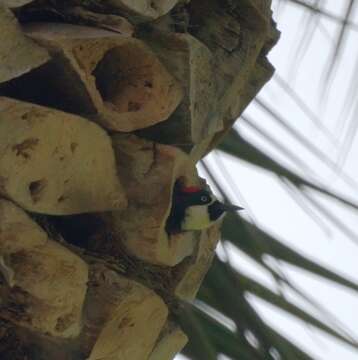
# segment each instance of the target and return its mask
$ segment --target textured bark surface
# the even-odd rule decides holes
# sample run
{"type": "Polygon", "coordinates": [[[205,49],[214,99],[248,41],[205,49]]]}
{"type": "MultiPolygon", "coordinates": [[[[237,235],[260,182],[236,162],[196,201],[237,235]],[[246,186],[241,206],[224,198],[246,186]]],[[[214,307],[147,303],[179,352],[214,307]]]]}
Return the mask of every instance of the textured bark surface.
{"type": "Polygon", "coordinates": [[[23,210],[6,200],[0,200],[0,235],[1,241],[0,246],[1,262],[0,271],[6,282],[0,284],[1,303],[0,308],[0,317],[20,326],[45,334],[65,338],[78,336],[82,326],[82,308],[87,289],[88,271],[88,266],[83,260],[55,241],[49,239],[47,235],[23,210]]]}
{"type": "Polygon", "coordinates": [[[155,346],[153,350],[148,359],[149,360],[172,360],[177,353],[184,347],[188,340],[187,336],[183,332],[175,323],[168,321],[163,329],[155,346]]]}
{"type": "Polygon", "coordinates": [[[127,204],[126,195],[117,175],[120,170],[116,167],[114,154],[109,136],[97,125],[83,118],[67,113],[7,98],[0,97],[0,194],[12,200],[28,210],[48,214],[70,214],[124,208],[127,204]]]}
{"type": "Polygon", "coordinates": [[[4,7],[0,4],[0,83],[13,79],[45,63],[49,60],[49,56],[46,50],[42,48],[29,39],[28,40],[21,31],[20,27],[11,11],[4,7]]]}
{"type": "Polygon", "coordinates": [[[177,314],[185,301],[193,301],[210,266],[220,234],[220,222],[202,231],[166,232],[166,221],[173,205],[173,190],[176,184],[204,187],[207,183],[197,175],[196,163],[218,143],[274,71],[265,56],[277,39],[278,33],[271,21],[270,0],[196,0],[186,1],[166,0],[46,1],[6,0],[0,5],[0,358],[6,360],[116,360],[171,360],[189,340],[177,324],[177,314]]]}
{"type": "Polygon", "coordinates": [[[26,5],[30,3],[35,0],[2,0],[1,3],[2,5],[12,9],[20,7],[26,5]]]}
{"type": "Polygon", "coordinates": [[[220,236],[220,224],[216,224],[204,231],[202,231],[198,240],[196,249],[189,261],[182,265],[181,274],[177,279],[174,292],[177,297],[184,300],[194,300],[202,282],[210,266],[212,260],[214,256],[214,252],[220,236]]]}
{"type": "Polygon", "coordinates": [[[165,14],[171,10],[179,0],[104,0],[105,5],[106,5],[123,12],[127,14],[131,18],[135,21],[142,21],[155,19],[165,14]]]}
{"type": "Polygon", "coordinates": [[[192,145],[200,142],[208,136],[213,134],[222,129],[222,122],[216,111],[217,104],[216,101],[216,79],[213,55],[206,46],[188,33],[171,33],[154,29],[149,35],[143,35],[143,39],[149,44],[169,70],[180,82],[185,91],[185,96],[179,107],[170,118],[170,122],[166,122],[141,132],[141,134],[161,142],[174,143],[185,145],[192,145]]]}
{"type": "MultiPolygon", "coordinates": [[[[112,130],[128,132],[149,126],[167,119],[181,101],[183,91],[179,85],[144,43],[138,40],[109,31],[86,27],[63,24],[47,24],[39,23],[25,26],[26,34],[47,48],[55,59],[35,75],[43,81],[45,76],[49,78],[46,82],[54,83],[60,95],[65,95],[69,102],[62,104],[62,110],[79,113],[86,113],[105,127],[112,130]],[[65,83],[60,75],[65,73],[69,77],[65,83]],[[75,88],[69,87],[69,83],[77,84],[75,88]]],[[[43,99],[41,89],[36,94],[32,93],[30,100],[39,102],[43,99]]],[[[60,105],[56,96],[45,104],[56,107],[60,105]]],[[[25,79],[29,83],[35,79],[25,79]]]]}
{"type": "Polygon", "coordinates": [[[91,278],[92,285],[89,289],[85,309],[85,324],[82,336],[84,346],[90,345],[90,349],[86,349],[85,354],[90,350],[89,360],[109,359],[130,359],[137,360],[146,359],[151,352],[158,336],[167,318],[168,310],[162,299],[152,291],[137,283],[120,276],[115,272],[100,265],[90,268],[93,274],[91,278]]]}
{"type": "Polygon", "coordinates": [[[176,179],[184,177],[188,185],[200,183],[195,168],[186,154],[176,148],[148,141],[132,136],[115,135],[112,138],[117,160],[118,168],[123,167],[125,176],[123,180],[129,200],[128,208],[123,212],[115,212],[107,216],[108,224],[113,231],[114,249],[117,244],[122,244],[129,253],[143,260],[156,264],[174,266],[187,256],[191,255],[195,246],[195,233],[189,232],[173,235],[169,238],[165,230],[166,220],[170,211],[172,199],[172,192],[176,179]]]}

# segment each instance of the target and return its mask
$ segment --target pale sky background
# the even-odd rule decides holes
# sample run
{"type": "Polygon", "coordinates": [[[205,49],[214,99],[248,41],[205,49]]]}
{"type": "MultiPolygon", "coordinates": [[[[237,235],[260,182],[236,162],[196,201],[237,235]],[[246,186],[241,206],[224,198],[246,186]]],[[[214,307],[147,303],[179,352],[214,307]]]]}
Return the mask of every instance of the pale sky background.
{"type": "MultiPolygon", "coordinates": [[[[349,88],[358,57],[358,32],[350,31],[349,35],[336,77],[330,88],[329,96],[323,106],[320,97],[322,86],[327,87],[322,77],[332,46],[337,26],[332,20],[321,18],[318,28],[311,37],[310,45],[303,57],[295,51],[295,45],[300,41],[303,30],[307,28],[307,14],[302,7],[295,5],[287,5],[277,11],[278,1],[273,0],[274,17],[282,34],[279,42],[269,56],[279,75],[287,81],[318,116],[336,139],[335,144],[318,130],[302,112],[282,91],[274,79],[258,94],[285,118],[290,120],[290,125],[333,160],[338,160],[345,134],[351,132],[346,126],[349,122],[346,116],[342,117],[342,109],[347,92],[352,92],[349,88]]],[[[246,164],[221,155],[234,179],[241,196],[227,188],[233,202],[245,206],[247,218],[276,236],[286,244],[333,270],[358,282],[358,236],[355,236],[356,243],[343,234],[328,221],[322,218],[328,229],[324,232],[296,203],[278,181],[272,176],[246,164]]],[[[330,169],[259,109],[251,104],[246,112],[255,122],[308,164],[313,171],[304,171],[281,152],[276,150],[242,122],[236,123],[243,135],[265,149],[267,153],[308,177],[318,179],[332,190],[358,201],[357,187],[347,185],[330,169]]],[[[316,359],[323,360],[358,360],[358,354],[349,347],[277,310],[260,300],[250,297],[252,303],[267,323],[279,330],[288,338],[304,349],[316,359]]],[[[288,265],[281,264],[282,268],[291,280],[336,316],[347,329],[358,338],[358,295],[349,290],[300,271],[288,265]]],[[[275,290],[274,283],[267,273],[259,269],[242,253],[234,249],[229,249],[232,262],[242,271],[275,290]]],[[[321,196],[315,197],[336,215],[354,232],[358,233],[358,213],[343,207],[338,203],[321,196]]],[[[345,173],[358,182],[358,140],[355,140],[343,168],[345,173]]],[[[331,13],[342,15],[348,1],[326,0],[324,7],[331,13]]],[[[305,304],[293,294],[287,291],[286,296],[309,311],[315,312],[311,307],[305,304]]],[[[215,155],[209,155],[209,164],[215,165],[215,155]]],[[[356,10],[353,21],[358,24],[358,14],[356,10]]],[[[177,355],[176,360],[185,359],[177,355]]]]}

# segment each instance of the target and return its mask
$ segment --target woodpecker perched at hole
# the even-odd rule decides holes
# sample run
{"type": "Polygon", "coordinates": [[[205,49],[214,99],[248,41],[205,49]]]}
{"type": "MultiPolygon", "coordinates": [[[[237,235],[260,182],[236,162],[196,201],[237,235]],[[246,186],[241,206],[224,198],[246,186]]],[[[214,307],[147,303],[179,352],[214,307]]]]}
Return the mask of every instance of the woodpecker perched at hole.
{"type": "Polygon", "coordinates": [[[221,203],[208,188],[202,188],[194,186],[186,187],[177,182],[174,187],[171,211],[166,223],[166,230],[169,235],[185,231],[198,230],[206,229],[222,218],[227,211],[234,211],[241,210],[244,208],[234,205],[221,203]]]}

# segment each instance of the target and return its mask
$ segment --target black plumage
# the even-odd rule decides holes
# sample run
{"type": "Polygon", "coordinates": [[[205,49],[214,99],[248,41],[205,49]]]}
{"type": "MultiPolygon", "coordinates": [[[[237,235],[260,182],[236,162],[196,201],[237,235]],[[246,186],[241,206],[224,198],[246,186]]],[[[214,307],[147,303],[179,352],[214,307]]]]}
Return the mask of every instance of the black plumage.
{"type": "Polygon", "coordinates": [[[209,219],[212,221],[214,221],[220,218],[227,209],[224,204],[223,204],[216,200],[214,203],[208,206],[209,219]]]}
{"type": "Polygon", "coordinates": [[[174,187],[172,199],[172,207],[169,216],[167,220],[165,230],[169,234],[177,233],[181,231],[181,225],[185,218],[185,213],[187,208],[194,205],[206,205],[212,202],[212,195],[208,190],[204,189],[200,190],[196,192],[187,192],[183,191],[181,185],[177,182],[174,187]]]}

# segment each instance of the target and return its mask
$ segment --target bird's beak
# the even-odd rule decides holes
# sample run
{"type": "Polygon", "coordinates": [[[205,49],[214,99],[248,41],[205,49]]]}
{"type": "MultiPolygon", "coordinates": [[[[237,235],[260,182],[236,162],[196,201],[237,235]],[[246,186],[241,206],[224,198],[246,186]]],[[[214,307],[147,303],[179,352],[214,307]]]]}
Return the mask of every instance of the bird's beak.
{"type": "Polygon", "coordinates": [[[245,209],[243,208],[242,207],[230,204],[222,204],[224,203],[221,204],[223,209],[224,210],[228,212],[233,212],[243,210],[245,209]]]}

